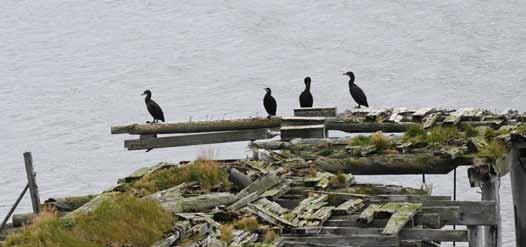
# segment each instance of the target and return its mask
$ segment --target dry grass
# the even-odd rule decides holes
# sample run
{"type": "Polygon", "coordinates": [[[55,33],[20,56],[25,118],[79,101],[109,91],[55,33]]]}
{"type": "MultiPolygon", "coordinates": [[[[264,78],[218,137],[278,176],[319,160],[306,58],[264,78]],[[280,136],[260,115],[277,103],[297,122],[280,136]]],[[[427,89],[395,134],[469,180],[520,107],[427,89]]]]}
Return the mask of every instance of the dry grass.
{"type": "Polygon", "coordinates": [[[190,164],[179,167],[174,167],[151,174],[140,179],[133,184],[132,187],[141,194],[145,195],[169,188],[187,182],[196,182],[200,185],[202,190],[207,191],[217,190],[226,191],[230,188],[231,184],[228,178],[228,173],[220,167],[217,161],[212,160],[198,159],[190,164]]]}
{"type": "Polygon", "coordinates": [[[234,237],[233,233],[234,227],[231,225],[227,224],[225,225],[221,225],[220,228],[221,235],[220,236],[220,240],[229,244],[232,242],[234,237]]]}
{"type": "Polygon", "coordinates": [[[19,246],[28,247],[32,246],[53,247],[90,247],[123,246],[146,247],[162,238],[163,234],[171,228],[173,222],[171,214],[166,212],[156,202],[126,196],[122,196],[104,202],[89,215],[79,215],[72,219],[59,219],[55,213],[47,211],[39,215],[31,226],[20,232],[9,236],[5,246],[19,246]]]}
{"type": "Polygon", "coordinates": [[[270,244],[276,241],[280,236],[275,231],[271,229],[267,229],[265,232],[263,240],[263,243],[268,244],[270,244]]]}
{"type": "Polygon", "coordinates": [[[387,137],[381,132],[375,132],[377,133],[373,133],[370,138],[370,144],[375,146],[378,152],[379,151],[383,151],[391,148],[393,144],[392,144],[391,140],[387,137]]]}
{"type": "Polygon", "coordinates": [[[346,186],[347,177],[343,173],[339,173],[335,176],[332,176],[330,179],[330,183],[332,187],[339,188],[346,186]]]}
{"type": "Polygon", "coordinates": [[[259,224],[256,218],[257,217],[250,216],[252,217],[245,217],[239,220],[234,222],[233,225],[235,229],[247,231],[252,232],[256,231],[259,227],[259,224]]]}

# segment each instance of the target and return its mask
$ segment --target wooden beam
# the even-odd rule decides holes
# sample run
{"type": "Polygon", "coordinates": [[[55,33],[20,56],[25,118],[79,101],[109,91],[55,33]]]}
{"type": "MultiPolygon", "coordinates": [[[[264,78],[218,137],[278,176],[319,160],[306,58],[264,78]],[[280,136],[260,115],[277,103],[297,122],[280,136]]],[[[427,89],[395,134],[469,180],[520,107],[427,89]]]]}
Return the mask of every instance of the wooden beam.
{"type": "Polygon", "coordinates": [[[458,166],[469,165],[473,163],[473,156],[463,156],[453,157],[444,155],[440,156],[432,153],[417,153],[415,154],[389,154],[366,157],[351,157],[340,159],[321,157],[312,162],[319,169],[333,173],[343,172],[344,173],[351,173],[355,175],[384,175],[407,174],[447,174],[458,166]]]}
{"type": "Polygon", "coordinates": [[[424,207],[452,207],[459,206],[459,214],[463,216],[454,222],[460,225],[497,225],[497,207],[495,201],[424,201],[423,204],[424,207]]]}
{"type": "Polygon", "coordinates": [[[294,109],[294,116],[309,117],[336,117],[336,107],[319,107],[317,108],[298,108],[294,109]]]}
{"type": "MultiPolygon", "coordinates": [[[[434,241],[441,242],[468,242],[468,232],[465,230],[452,230],[430,229],[416,229],[406,228],[400,231],[399,236],[400,240],[434,241]]],[[[320,234],[330,234],[351,236],[368,235],[375,235],[382,234],[383,228],[371,228],[349,227],[324,227],[318,230],[320,234]]]]}
{"type": "Polygon", "coordinates": [[[382,233],[385,234],[398,234],[403,227],[421,210],[422,204],[420,203],[402,203],[398,202],[398,203],[391,202],[384,205],[381,210],[385,211],[390,210],[392,214],[384,229],[382,233]]]}
{"type": "Polygon", "coordinates": [[[327,131],[324,125],[306,125],[304,126],[287,126],[281,127],[280,131],[281,133],[281,140],[286,141],[291,140],[295,138],[326,138],[327,136],[327,131]]]}
{"type": "Polygon", "coordinates": [[[241,119],[229,120],[205,121],[170,123],[142,124],[121,125],[111,126],[111,134],[133,134],[137,135],[158,134],[192,133],[201,132],[208,132],[227,131],[238,130],[259,129],[280,127],[282,118],[276,117],[270,119],[262,118],[241,119]]]}
{"type": "Polygon", "coordinates": [[[351,133],[373,133],[379,131],[386,133],[393,133],[404,132],[408,130],[411,126],[419,127],[420,124],[409,122],[396,123],[386,122],[381,123],[375,122],[347,122],[342,120],[332,119],[328,119],[325,124],[326,128],[329,130],[336,130],[351,133]]]}
{"type": "Polygon", "coordinates": [[[246,141],[261,139],[266,139],[270,137],[267,129],[256,129],[252,130],[248,130],[230,131],[209,133],[185,135],[143,139],[125,140],[124,145],[129,150],[137,150],[162,148],[197,145],[231,142],[246,141]]]}
{"type": "MultiPolygon", "coordinates": [[[[364,224],[358,222],[359,215],[355,215],[339,216],[334,216],[325,223],[325,226],[334,227],[364,227],[364,224]]],[[[429,228],[440,228],[443,226],[440,222],[440,218],[439,214],[427,214],[418,213],[414,218],[414,225],[422,225],[429,228]]],[[[368,227],[379,228],[384,228],[389,220],[387,219],[375,219],[367,225],[368,227]]]]}
{"type": "Polygon", "coordinates": [[[283,237],[283,241],[288,242],[308,243],[307,247],[312,244],[319,246],[361,246],[365,247],[369,246],[382,247],[390,247],[399,246],[399,240],[398,236],[390,235],[366,235],[344,236],[321,235],[317,236],[285,236],[283,237]]]}

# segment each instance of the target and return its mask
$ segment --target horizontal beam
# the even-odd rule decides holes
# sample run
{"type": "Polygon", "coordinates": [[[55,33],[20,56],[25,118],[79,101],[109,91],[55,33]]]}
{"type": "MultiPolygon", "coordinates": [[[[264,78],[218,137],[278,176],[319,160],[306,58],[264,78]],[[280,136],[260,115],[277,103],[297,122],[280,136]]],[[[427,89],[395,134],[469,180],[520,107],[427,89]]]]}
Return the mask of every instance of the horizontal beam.
{"type": "Polygon", "coordinates": [[[452,219],[446,222],[449,225],[497,225],[497,205],[495,201],[434,201],[432,200],[423,202],[423,207],[459,207],[459,214],[463,217],[452,219]]]}
{"type": "Polygon", "coordinates": [[[325,125],[328,130],[335,130],[342,131],[350,133],[371,133],[375,132],[380,131],[387,133],[391,133],[404,132],[408,130],[412,126],[420,127],[420,123],[404,122],[397,123],[391,122],[385,122],[381,123],[375,122],[349,122],[341,120],[337,119],[327,119],[325,125]]]}
{"type": "Polygon", "coordinates": [[[257,129],[253,130],[248,130],[232,131],[208,133],[176,136],[138,139],[124,141],[124,146],[129,150],[139,150],[161,148],[175,147],[197,145],[220,143],[257,140],[260,139],[266,139],[272,137],[269,133],[269,129],[257,129]]]}
{"type": "Polygon", "coordinates": [[[281,119],[276,117],[270,119],[262,118],[242,119],[228,120],[206,121],[185,122],[175,123],[136,124],[111,126],[111,134],[133,134],[137,135],[160,134],[192,133],[201,132],[208,132],[227,131],[238,130],[259,129],[280,127],[281,123],[281,119]]]}
{"type": "Polygon", "coordinates": [[[438,155],[430,152],[428,153],[406,154],[390,154],[365,157],[351,157],[340,159],[328,158],[322,157],[317,159],[313,162],[314,166],[324,171],[335,173],[341,172],[346,173],[351,173],[355,175],[384,175],[407,174],[447,174],[458,166],[469,165],[473,164],[473,156],[466,156],[452,157],[444,155],[438,155]]]}

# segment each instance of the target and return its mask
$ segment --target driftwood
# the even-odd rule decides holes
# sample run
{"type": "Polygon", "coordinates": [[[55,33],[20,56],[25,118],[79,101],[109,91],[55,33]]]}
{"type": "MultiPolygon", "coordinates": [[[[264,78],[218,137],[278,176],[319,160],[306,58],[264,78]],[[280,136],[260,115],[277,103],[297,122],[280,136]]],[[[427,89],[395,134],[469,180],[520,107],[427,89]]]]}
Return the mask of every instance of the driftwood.
{"type": "Polygon", "coordinates": [[[271,172],[262,177],[258,179],[238,193],[237,196],[238,198],[242,198],[256,191],[259,195],[260,194],[266,191],[276,185],[281,181],[280,177],[273,172],[271,172]]]}
{"type": "Polygon", "coordinates": [[[381,208],[381,205],[375,204],[371,204],[361,213],[357,221],[364,224],[367,224],[373,221],[375,213],[381,208]]]}
{"type": "Polygon", "coordinates": [[[92,199],[96,197],[96,195],[88,195],[84,196],[79,196],[60,198],[50,198],[43,203],[46,205],[51,206],[57,210],[63,212],[70,212],[81,207],[92,199]]]}
{"type": "Polygon", "coordinates": [[[473,163],[473,156],[461,156],[453,158],[447,155],[436,155],[432,153],[418,153],[416,154],[390,154],[367,157],[351,157],[343,159],[334,159],[321,157],[314,161],[315,166],[322,170],[334,173],[340,172],[349,173],[356,175],[372,175],[395,174],[447,174],[458,166],[469,165],[473,163]]]}
{"type": "Polygon", "coordinates": [[[341,204],[333,210],[333,214],[336,215],[349,215],[362,209],[365,205],[363,200],[361,199],[351,199],[341,204]]]}
{"type": "Polygon", "coordinates": [[[254,192],[250,194],[242,198],[241,198],[234,203],[229,206],[228,209],[228,210],[233,211],[240,209],[250,203],[258,199],[259,198],[259,194],[256,192],[254,192]]]}
{"type": "Polygon", "coordinates": [[[260,118],[255,118],[251,119],[222,120],[212,121],[198,121],[192,122],[170,123],[142,124],[137,124],[113,126],[111,128],[111,134],[133,134],[137,135],[160,134],[187,133],[204,132],[211,132],[222,131],[239,130],[258,129],[279,127],[281,124],[281,119],[279,118],[266,119],[260,118]]]}
{"type": "Polygon", "coordinates": [[[174,213],[185,212],[205,211],[221,205],[229,205],[236,201],[236,196],[230,193],[211,193],[209,194],[201,195],[193,197],[181,198],[175,198],[172,200],[161,201],[161,206],[167,210],[174,213]]]}

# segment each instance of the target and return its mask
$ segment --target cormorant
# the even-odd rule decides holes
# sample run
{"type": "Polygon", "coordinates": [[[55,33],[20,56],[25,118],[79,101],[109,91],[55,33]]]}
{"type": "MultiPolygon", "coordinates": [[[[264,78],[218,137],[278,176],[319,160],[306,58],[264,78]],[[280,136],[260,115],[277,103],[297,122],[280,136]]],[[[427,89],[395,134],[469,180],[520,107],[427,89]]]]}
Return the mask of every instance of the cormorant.
{"type": "Polygon", "coordinates": [[[277,105],[276,101],[272,95],[271,94],[271,89],[269,88],[265,88],[266,93],[264,97],[263,102],[264,107],[268,114],[268,117],[270,120],[271,116],[276,116],[277,105]]]}
{"type": "Polygon", "coordinates": [[[305,85],[305,89],[300,95],[299,99],[300,103],[300,107],[312,107],[313,103],[313,97],[311,93],[310,92],[311,79],[310,77],[306,77],[304,80],[305,85]]]}
{"type": "Polygon", "coordinates": [[[360,108],[361,105],[368,107],[367,98],[362,89],[359,87],[354,83],[355,77],[353,72],[350,71],[345,73],[342,75],[346,75],[350,77],[349,84],[349,90],[352,97],[358,105],[357,108],[360,108]]]}
{"type": "Polygon", "coordinates": [[[159,119],[160,120],[163,122],[165,121],[164,115],[162,110],[160,106],[153,100],[152,101],[151,96],[152,94],[150,90],[146,90],[142,95],[146,95],[145,99],[145,103],[147,107],[148,112],[150,113],[153,118],[153,121],[150,123],[157,123],[159,119]]]}

